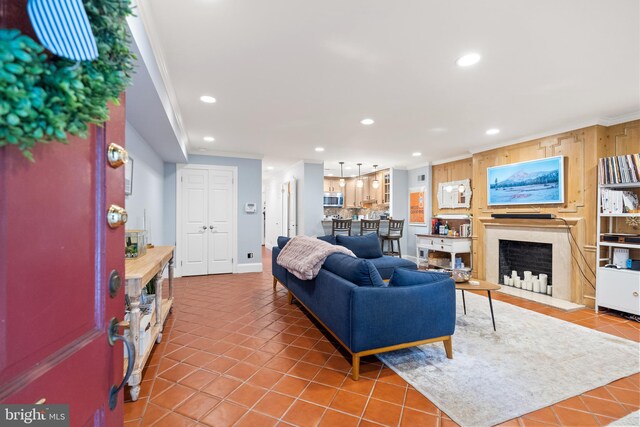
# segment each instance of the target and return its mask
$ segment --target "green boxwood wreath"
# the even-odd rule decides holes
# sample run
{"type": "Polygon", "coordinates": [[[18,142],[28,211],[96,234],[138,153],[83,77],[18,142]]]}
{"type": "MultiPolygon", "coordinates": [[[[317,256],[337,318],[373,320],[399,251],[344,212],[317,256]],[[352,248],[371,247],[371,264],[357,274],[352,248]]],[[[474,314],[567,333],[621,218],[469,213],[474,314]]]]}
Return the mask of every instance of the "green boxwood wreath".
{"type": "Polygon", "coordinates": [[[97,44],[99,56],[96,60],[77,62],[45,53],[44,47],[16,29],[0,29],[0,147],[11,144],[17,146],[28,159],[33,160],[31,150],[37,142],[47,143],[53,140],[67,143],[67,134],[86,138],[89,124],[101,124],[109,119],[107,103],[111,101],[117,104],[119,95],[129,85],[133,71],[133,61],[135,57],[130,50],[130,37],[127,30],[126,17],[132,13],[128,0],[84,0],[84,4],[97,44]]]}

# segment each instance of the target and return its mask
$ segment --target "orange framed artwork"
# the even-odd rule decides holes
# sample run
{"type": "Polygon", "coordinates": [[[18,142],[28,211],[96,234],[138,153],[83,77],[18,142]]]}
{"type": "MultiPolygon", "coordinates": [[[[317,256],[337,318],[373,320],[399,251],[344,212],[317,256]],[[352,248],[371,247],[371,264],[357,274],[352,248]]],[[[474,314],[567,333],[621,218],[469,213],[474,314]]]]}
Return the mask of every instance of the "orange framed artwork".
{"type": "Polygon", "coordinates": [[[420,188],[410,189],[409,200],[409,222],[417,224],[425,224],[425,202],[426,198],[424,186],[420,188]]]}

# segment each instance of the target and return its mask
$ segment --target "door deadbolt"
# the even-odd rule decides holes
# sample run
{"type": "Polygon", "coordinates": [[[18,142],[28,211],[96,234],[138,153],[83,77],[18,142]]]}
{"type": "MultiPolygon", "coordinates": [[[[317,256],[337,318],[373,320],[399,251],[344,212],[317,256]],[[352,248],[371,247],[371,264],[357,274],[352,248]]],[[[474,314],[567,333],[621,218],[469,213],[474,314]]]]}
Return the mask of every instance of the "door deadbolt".
{"type": "Polygon", "coordinates": [[[111,228],[116,228],[126,223],[128,219],[128,215],[125,209],[119,206],[115,205],[110,205],[107,215],[107,219],[108,223],[111,228]]]}
{"type": "Polygon", "coordinates": [[[118,168],[128,162],[129,158],[128,153],[124,148],[117,144],[111,143],[108,147],[107,153],[107,157],[109,165],[114,168],[118,168]]]}
{"type": "Polygon", "coordinates": [[[116,297],[117,293],[120,288],[122,283],[122,279],[118,271],[116,270],[112,270],[110,274],[109,281],[109,293],[111,298],[112,298],[116,297]]]}

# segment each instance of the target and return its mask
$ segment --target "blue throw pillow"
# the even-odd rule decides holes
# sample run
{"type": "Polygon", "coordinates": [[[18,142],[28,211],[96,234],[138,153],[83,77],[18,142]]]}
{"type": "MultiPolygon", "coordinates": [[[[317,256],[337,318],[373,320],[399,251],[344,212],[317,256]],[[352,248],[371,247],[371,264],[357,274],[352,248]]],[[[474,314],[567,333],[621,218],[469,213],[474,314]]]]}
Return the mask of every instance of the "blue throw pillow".
{"type": "Polygon", "coordinates": [[[288,237],[283,236],[279,236],[277,239],[277,244],[280,249],[283,249],[285,245],[289,242],[290,238],[288,237]]]}
{"type": "Polygon", "coordinates": [[[393,273],[389,282],[389,286],[410,286],[429,283],[439,281],[450,278],[450,274],[443,272],[420,271],[401,268],[396,268],[393,273]]]}
{"type": "Polygon", "coordinates": [[[363,258],[367,259],[374,258],[378,258],[383,256],[379,238],[374,232],[363,236],[348,236],[340,235],[336,236],[337,244],[345,247],[350,250],[359,258],[363,258]]]}
{"type": "Polygon", "coordinates": [[[387,284],[383,280],[374,265],[369,261],[365,259],[357,258],[341,253],[335,253],[328,256],[323,265],[323,268],[359,286],[387,287],[387,284]]]}
{"type": "Polygon", "coordinates": [[[324,236],[318,236],[317,238],[320,240],[324,241],[333,245],[336,245],[336,236],[332,235],[326,235],[324,236]]]}

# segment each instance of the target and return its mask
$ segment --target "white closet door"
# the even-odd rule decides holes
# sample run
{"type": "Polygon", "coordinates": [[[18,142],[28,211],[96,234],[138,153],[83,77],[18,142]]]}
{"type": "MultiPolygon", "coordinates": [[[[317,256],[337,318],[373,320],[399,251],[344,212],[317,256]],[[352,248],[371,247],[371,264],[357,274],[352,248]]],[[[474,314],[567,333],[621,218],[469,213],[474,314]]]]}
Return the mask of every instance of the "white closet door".
{"type": "Polygon", "coordinates": [[[181,257],[182,263],[182,275],[187,276],[208,274],[208,241],[209,225],[207,199],[208,201],[209,171],[205,169],[193,169],[185,168],[182,172],[181,187],[183,203],[181,207],[182,229],[181,247],[179,249],[182,253],[181,257]]]}
{"type": "Polygon", "coordinates": [[[208,274],[231,273],[233,270],[233,211],[232,207],[233,199],[233,171],[222,169],[211,169],[209,173],[209,247],[208,274]]]}

